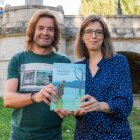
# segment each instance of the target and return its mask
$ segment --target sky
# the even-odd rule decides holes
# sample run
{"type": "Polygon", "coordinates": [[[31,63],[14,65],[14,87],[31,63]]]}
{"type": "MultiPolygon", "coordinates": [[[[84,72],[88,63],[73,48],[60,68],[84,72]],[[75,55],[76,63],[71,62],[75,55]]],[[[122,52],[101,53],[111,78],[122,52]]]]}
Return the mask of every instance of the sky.
{"type": "MultiPolygon", "coordinates": [[[[57,7],[58,5],[62,5],[64,10],[64,14],[67,15],[79,15],[79,9],[81,4],[81,0],[44,0],[43,3],[44,5],[49,6],[57,7]]],[[[4,5],[9,4],[12,6],[24,5],[25,4],[25,0],[4,0],[4,5]]]]}

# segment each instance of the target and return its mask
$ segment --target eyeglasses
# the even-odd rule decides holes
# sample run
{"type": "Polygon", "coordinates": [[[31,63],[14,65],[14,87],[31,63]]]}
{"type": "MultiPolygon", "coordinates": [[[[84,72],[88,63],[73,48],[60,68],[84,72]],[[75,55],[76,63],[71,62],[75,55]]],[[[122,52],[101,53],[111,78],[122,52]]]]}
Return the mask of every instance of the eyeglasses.
{"type": "Polygon", "coordinates": [[[83,33],[86,37],[87,36],[91,37],[93,34],[93,32],[95,36],[102,36],[103,34],[103,30],[96,30],[94,31],[90,29],[85,30],[83,33]]]}

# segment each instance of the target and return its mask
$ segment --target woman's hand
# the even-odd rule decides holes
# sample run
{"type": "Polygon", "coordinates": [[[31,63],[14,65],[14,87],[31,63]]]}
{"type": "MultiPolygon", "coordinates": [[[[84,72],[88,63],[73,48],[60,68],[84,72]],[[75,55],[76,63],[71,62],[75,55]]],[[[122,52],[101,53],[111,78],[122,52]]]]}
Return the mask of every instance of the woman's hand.
{"type": "Polygon", "coordinates": [[[85,94],[85,96],[81,98],[81,102],[87,100],[86,102],[82,103],[80,107],[82,111],[83,110],[86,112],[98,111],[107,112],[109,113],[109,105],[107,103],[103,102],[99,102],[93,97],[87,94],[86,96],[85,94]]]}
{"type": "Polygon", "coordinates": [[[74,111],[73,114],[75,116],[82,116],[86,114],[86,111],[84,110],[76,110],[78,111],[74,111]]]}
{"type": "Polygon", "coordinates": [[[34,94],[34,98],[33,98],[35,102],[42,102],[42,101],[49,105],[50,105],[50,101],[55,102],[57,101],[51,96],[53,95],[56,99],[58,97],[56,87],[55,89],[54,85],[50,84],[46,86],[45,86],[38,92],[34,94]]]}
{"type": "Polygon", "coordinates": [[[73,112],[66,110],[58,109],[60,110],[56,110],[53,112],[55,112],[60,116],[58,117],[63,118],[69,115],[72,115],[73,113],[73,112]]]}

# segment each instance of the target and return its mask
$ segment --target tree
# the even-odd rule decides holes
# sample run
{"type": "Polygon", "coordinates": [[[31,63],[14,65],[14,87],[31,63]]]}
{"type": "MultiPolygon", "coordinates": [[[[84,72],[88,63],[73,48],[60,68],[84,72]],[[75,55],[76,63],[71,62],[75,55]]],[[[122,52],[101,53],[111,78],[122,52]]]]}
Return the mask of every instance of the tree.
{"type": "Polygon", "coordinates": [[[121,0],[122,8],[123,11],[123,15],[140,15],[140,6],[134,4],[134,0],[121,0]]]}
{"type": "Polygon", "coordinates": [[[88,14],[93,14],[108,15],[115,15],[116,9],[116,5],[114,0],[82,0],[82,4],[80,9],[80,13],[83,15],[88,14]]]}
{"type": "MultiPolygon", "coordinates": [[[[82,4],[80,10],[80,14],[83,15],[91,14],[106,15],[115,15],[117,14],[117,10],[118,0],[82,0],[82,4]]],[[[140,6],[135,6],[133,2],[137,0],[121,0],[121,4],[122,10],[123,15],[140,15],[140,6]]]]}
{"type": "Polygon", "coordinates": [[[81,92],[82,89],[84,78],[85,73],[84,72],[82,68],[81,68],[76,69],[75,67],[74,71],[76,79],[79,81],[79,94],[81,98],[82,96],[82,90],[81,92]],[[79,72],[81,75],[78,77],[79,72]]]}

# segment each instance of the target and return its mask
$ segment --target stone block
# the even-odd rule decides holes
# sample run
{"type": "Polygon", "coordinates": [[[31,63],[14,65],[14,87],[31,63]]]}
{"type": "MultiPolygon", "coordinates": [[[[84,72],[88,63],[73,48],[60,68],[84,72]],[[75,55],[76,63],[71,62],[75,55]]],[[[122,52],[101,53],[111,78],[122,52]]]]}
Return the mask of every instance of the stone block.
{"type": "Polygon", "coordinates": [[[118,33],[117,35],[114,31],[114,34],[112,31],[111,36],[113,38],[118,38],[118,33]]]}
{"type": "Polygon", "coordinates": [[[136,29],[134,33],[135,33],[135,37],[140,38],[140,28],[138,29],[136,29]]]}
{"type": "Polygon", "coordinates": [[[122,34],[124,34],[124,28],[117,28],[117,33],[122,34]]]}
{"type": "Polygon", "coordinates": [[[126,33],[128,34],[124,34],[124,38],[133,38],[134,37],[133,33],[126,33]]]}
{"type": "Polygon", "coordinates": [[[43,0],[25,0],[25,5],[43,5],[43,0]]]}

